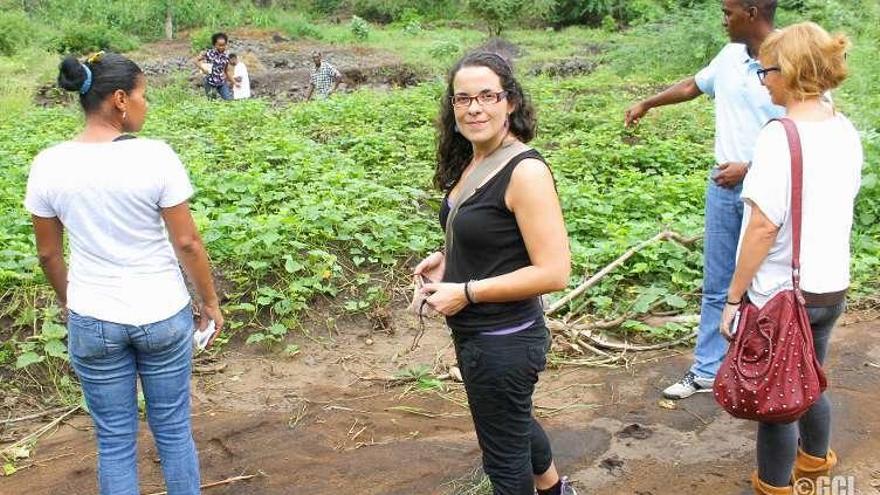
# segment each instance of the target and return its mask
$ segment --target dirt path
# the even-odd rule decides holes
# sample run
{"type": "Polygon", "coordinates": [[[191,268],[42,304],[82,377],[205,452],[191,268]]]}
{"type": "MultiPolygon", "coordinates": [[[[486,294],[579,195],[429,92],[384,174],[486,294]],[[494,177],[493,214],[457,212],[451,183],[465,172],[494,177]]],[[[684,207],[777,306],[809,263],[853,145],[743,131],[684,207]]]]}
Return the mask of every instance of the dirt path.
{"type": "MultiPolygon", "coordinates": [[[[418,392],[405,385],[387,386],[384,380],[401,367],[437,363],[441,369],[452,361],[448,338],[440,328],[431,328],[416,353],[406,353],[412,337],[408,316],[395,336],[374,335],[372,346],[353,331],[345,331],[330,345],[304,344],[302,354],[292,359],[264,355],[251,349],[224,355],[222,371],[194,377],[195,433],[205,483],[243,474],[256,474],[255,479],[207,491],[213,495],[286,494],[453,494],[480,461],[460,385],[454,384],[444,393],[418,392]]],[[[754,424],[732,419],[717,408],[708,393],[679,403],[674,411],[658,406],[659,390],[678,376],[690,360],[686,351],[637,356],[640,361],[627,369],[561,368],[544,373],[536,393],[536,410],[552,438],[558,465],[577,482],[583,493],[658,495],[678,493],[721,495],[751,493],[745,480],[753,465],[754,424]]],[[[835,408],[834,444],[841,458],[838,474],[855,476],[858,494],[880,494],[880,421],[880,369],[865,363],[880,363],[879,321],[842,326],[835,331],[831,355],[832,400],[835,408]]],[[[0,494],[95,494],[95,451],[88,418],[81,415],[39,444],[35,457],[39,463],[8,478],[0,478],[0,494]]],[[[143,494],[162,491],[159,463],[148,431],[141,429],[140,466],[143,494]]]]}

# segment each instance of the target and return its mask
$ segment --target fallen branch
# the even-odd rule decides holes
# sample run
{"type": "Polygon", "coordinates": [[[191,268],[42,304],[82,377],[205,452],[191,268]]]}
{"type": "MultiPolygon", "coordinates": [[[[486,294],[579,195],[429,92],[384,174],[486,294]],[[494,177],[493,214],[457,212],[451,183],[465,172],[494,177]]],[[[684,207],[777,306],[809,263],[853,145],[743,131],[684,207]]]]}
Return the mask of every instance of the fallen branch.
{"type": "MultiPolygon", "coordinates": [[[[245,475],[233,477],[220,481],[200,485],[200,489],[206,489],[229,484],[241,481],[249,480],[257,476],[255,475],[245,475]]],[[[151,495],[167,495],[168,491],[159,492],[148,494],[151,495]]]]}
{"type": "Polygon", "coordinates": [[[0,425],[6,424],[10,424],[29,420],[41,418],[41,417],[56,414],[68,410],[67,406],[62,407],[43,411],[25,416],[3,420],[0,420],[0,425]]]}
{"type": "Polygon", "coordinates": [[[571,336],[578,345],[583,346],[598,354],[607,356],[608,354],[595,348],[595,347],[617,351],[634,351],[638,352],[658,350],[676,346],[686,342],[695,337],[695,332],[689,335],[673,341],[658,344],[642,345],[632,344],[628,342],[613,340],[605,333],[595,332],[595,325],[567,325],[557,320],[548,320],[547,325],[550,330],[560,332],[571,336]],[[584,342],[585,339],[590,342],[584,342]]]}
{"type": "Polygon", "coordinates": [[[223,372],[227,367],[229,363],[223,363],[214,365],[194,366],[192,372],[197,375],[218,373],[223,372]]]}
{"type": "MultiPolygon", "coordinates": [[[[378,376],[357,376],[358,380],[384,383],[389,386],[396,386],[405,384],[418,382],[421,379],[426,377],[424,376],[388,376],[384,377],[378,376]]],[[[455,377],[448,373],[441,373],[441,374],[429,377],[440,381],[455,380],[455,377]]]]}
{"type": "Polygon", "coordinates": [[[66,412],[51,422],[0,451],[0,456],[8,453],[24,445],[37,440],[50,430],[56,426],[69,416],[79,409],[80,409],[80,404],[71,408],[66,412]]]}
{"type": "Polygon", "coordinates": [[[620,351],[630,351],[639,352],[659,350],[677,346],[690,340],[696,335],[695,331],[687,336],[673,341],[650,345],[638,345],[627,342],[619,342],[609,340],[608,336],[604,334],[597,336],[590,330],[581,330],[578,335],[589,340],[597,346],[602,348],[620,351]]]}
{"type": "Polygon", "coordinates": [[[435,418],[449,418],[466,416],[468,414],[460,413],[436,413],[419,408],[410,406],[393,406],[385,409],[385,411],[394,412],[400,412],[434,419],[435,418]]]}
{"type": "Polygon", "coordinates": [[[688,413],[699,421],[705,426],[708,426],[710,423],[703,418],[701,416],[682,405],[682,409],[688,413]]]}
{"type": "Polygon", "coordinates": [[[577,297],[581,295],[615,269],[620,266],[631,257],[648,246],[660,240],[668,240],[676,242],[686,247],[688,247],[703,237],[701,236],[696,236],[692,238],[687,238],[673,231],[665,230],[631,248],[611,263],[606,266],[579,286],[567,294],[548,308],[544,313],[549,316],[553,314],[577,297]]]}

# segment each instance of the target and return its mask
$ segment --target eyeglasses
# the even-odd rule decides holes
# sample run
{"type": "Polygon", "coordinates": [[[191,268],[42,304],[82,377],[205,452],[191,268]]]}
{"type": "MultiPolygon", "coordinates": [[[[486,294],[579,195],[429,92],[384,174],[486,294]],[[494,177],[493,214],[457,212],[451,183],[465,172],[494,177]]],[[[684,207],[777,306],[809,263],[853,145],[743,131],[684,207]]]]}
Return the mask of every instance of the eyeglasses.
{"type": "Polygon", "coordinates": [[[757,75],[761,84],[764,84],[766,76],[769,72],[781,72],[781,69],[778,67],[769,67],[767,68],[762,68],[757,70],[757,75]]]}
{"type": "Polygon", "coordinates": [[[508,93],[507,91],[501,91],[499,92],[483,92],[475,96],[461,95],[454,95],[450,97],[451,102],[453,107],[460,108],[466,108],[470,107],[473,101],[477,101],[481,106],[493,104],[497,103],[507,97],[508,93]]]}

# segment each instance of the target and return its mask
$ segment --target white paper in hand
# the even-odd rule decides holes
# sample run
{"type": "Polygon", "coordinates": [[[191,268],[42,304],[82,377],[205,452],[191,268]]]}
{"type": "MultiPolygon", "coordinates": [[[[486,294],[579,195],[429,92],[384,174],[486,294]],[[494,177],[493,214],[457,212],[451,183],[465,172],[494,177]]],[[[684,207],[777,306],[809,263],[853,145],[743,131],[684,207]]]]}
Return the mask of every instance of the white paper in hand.
{"type": "Polygon", "coordinates": [[[211,319],[208,324],[204,330],[200,330],[196,329],[193,336],[194,346],[199,350],[204,350],[213,335],[215,331],[215,322],[211,319]]]}

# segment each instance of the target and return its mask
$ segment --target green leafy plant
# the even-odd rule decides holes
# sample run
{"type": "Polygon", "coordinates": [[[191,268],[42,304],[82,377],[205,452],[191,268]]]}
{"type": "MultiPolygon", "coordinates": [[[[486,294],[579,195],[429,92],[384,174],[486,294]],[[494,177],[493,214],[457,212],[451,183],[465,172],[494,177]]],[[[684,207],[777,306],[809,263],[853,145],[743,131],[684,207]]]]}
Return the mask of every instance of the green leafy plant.
{"type": "Polygon", "coordinates": [[[358,16],[353,16],[350,25],[350,29],[354,37],[358,40],[364,41],[369,37],[370,31],[370,26],[368,22],[362,18],[358,16]]]}
{"type": "Polygon", "coordinates": [[[413,382],[416,389],[420,391],[444,390],[444,386],[442,381],[438,379],[432,374],[429,366],[421,364],[398,371],[394,378],[413,382]]]}
{"type": "Polygon", "coordinates": [[[65,25],[52,42],[54,50],[61,54],[70,53],[85,54],[101,50],[120,52],[125,52],[135,49],[139,44],[139,40],[135,37],[124,33],[113,27],[91,26],[71,22],[65,25]]]}
{"type": "Polygon", "coordinates": [[[25,368],[49,360],[55,359],[65,362],[69,361],[69,358],[64,340],[67,336],[67,331],[65,327],[51,321],[47,320],[43,324],[39,333],[35,336],[23,342],[19,343],[19,353],[14,366],[19,369],[25,368]]]}
{"type": "Polygon", "coordinates": [[[27,45],[37,28],[27,15],[21,12],[11,11],[5,11],[0,14],[0,55],[10,56],[14,54],[22,48],[27,45]]]}
{"type": "Polygon", "coordinates": [[[430,46],[429,53],[434,57],[444,59],[448,59],[459,55],[461,51],[461,46],[460,44],[450,40],[437,40],[430,46]]]}
{"type": "Polygon", "coordinates": [[[476,17],[484,21],[491,36],[500,36],[502,32],[510,26],[522,13],[529,2],[522,0],[467,0],[467,9],[476,17]]]}

